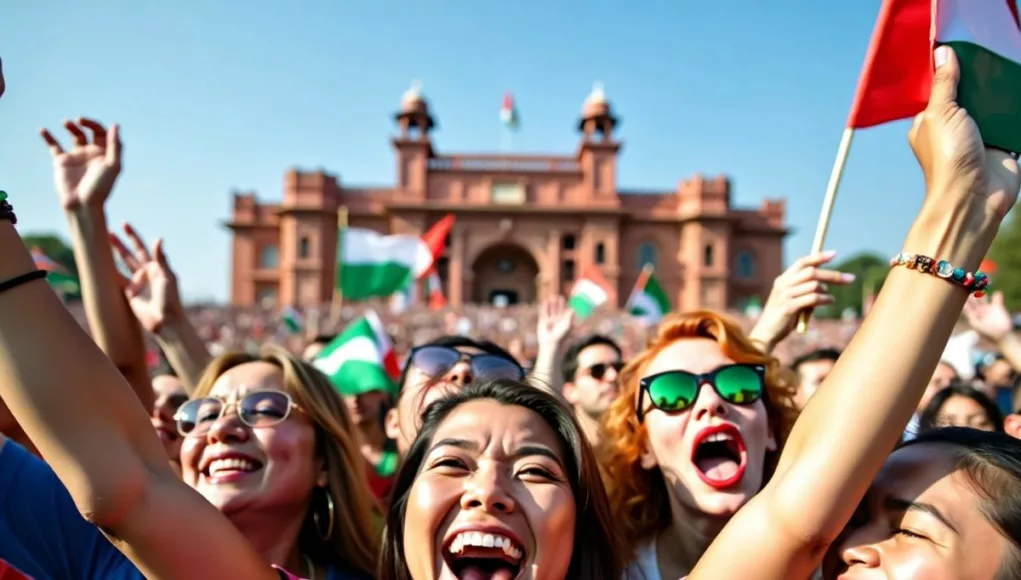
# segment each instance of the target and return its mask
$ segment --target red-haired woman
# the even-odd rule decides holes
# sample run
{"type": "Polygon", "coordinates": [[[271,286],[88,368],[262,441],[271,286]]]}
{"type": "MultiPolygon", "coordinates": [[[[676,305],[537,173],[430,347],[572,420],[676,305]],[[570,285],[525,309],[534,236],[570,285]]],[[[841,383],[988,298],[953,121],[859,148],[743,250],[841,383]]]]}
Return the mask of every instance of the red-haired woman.
{"type": "Polygon", "coordinates": [[[632,562],[628,577],[643,580],[676,579],[690,572],[696,562],[728,520],[760,490],[772,471],[777,453],[796,416],[792,400],[795,386],[777,361],[757,348],[734,321],[712,311],[702,311],[670,316],[661,322],[657,337],[621,373],[621,395],[605,415],[601,459],[615,520],[631,543],[632,562]]]}

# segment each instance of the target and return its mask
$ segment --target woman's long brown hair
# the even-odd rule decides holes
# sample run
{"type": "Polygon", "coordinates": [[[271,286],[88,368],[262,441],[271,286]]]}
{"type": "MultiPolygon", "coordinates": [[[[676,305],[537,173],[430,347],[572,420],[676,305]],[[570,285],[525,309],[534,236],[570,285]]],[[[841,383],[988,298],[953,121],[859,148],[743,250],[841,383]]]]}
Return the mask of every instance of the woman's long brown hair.
{"type": "Polygon", "coordinates": [[[313,493],[298,544],[303,554],[318,564],[334,566],[344,571],[357,572],[372,576],[375,570],[379,551],[382,513],[368,485],[365,462],[359,449],[357,435],[343,401],[323,374],[307,363],[298,360],[283,350],[275,347],[266,347],[257,355],[242,353],[230,353],[219,356],[209,363],[199,381],[193,397],[207,396],[218,377],[233,367],[252,362],[265,362],[278,367],[282,371],[284,389],[305,412],[316,430],[317,452],[325,461],[328,477],[327,491],[333,500],[335,510],[332,534],[324,543],[314,525],[313,514],[318,509],[323,528],[327,516],[325,502],[320,493],[313,493]]]}
{"type": "MultiPolygon", "coordinates": [[[[736,323],[722,314],[705,310],[668,316],[660,323],[657,334],[643,351],[622,370],[620,377],[621,393],[604,415],[599,456],[614,521],[632,552],[652,535],[668,527],[671,521],[669,494],[660,468],[644,469],[640,463],[640,457],[647,440],[646,426],[637,419],[636,405],[639,382],[653,359],[667,347],[678,340],[704,338],[716,341],[724,354],[736,362],[762,365],[766,367],[766,391],[763,400],[768,414],[770,426],[781,448],[797,416],[793,403],[794,383],[791,375],[777,360],[758,349],[736,323]]],[[[767,453],[763,483],[770,478],[778,452],[767,453]]]]}

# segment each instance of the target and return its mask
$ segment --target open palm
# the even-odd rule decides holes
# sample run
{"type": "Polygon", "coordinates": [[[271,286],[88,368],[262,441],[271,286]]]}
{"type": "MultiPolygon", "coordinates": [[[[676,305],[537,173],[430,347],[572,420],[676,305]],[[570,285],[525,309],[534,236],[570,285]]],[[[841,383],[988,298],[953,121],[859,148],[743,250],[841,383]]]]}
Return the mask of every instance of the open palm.
{"type": "Polygon", "coordinates": [[[64,210],[70,210],[89,205],[101,205],[109,195],[122,168],[122,147],[119,137],[119,129],[116,124],[108,130],[99,122],[85,118],[79,118],[77,122],[66,120],[64,126],[73,138],[73,148],[66,152],[55,137],[45,128],[40,133],[50,150],[53,162],[54,182],[64,210]],[[92,141],[86,136],[85,129],[92,133],[92,141]]]}
{"type": "Polygon", "coordinates": [[[133,252],[114,234],[110,234],[111,244],[130,273],[130,278],[124,281],[124,291],[133,313],[143,327],[151,333],[157,333],[166,321],[180,309],[180,300],[176,277],[170,267],[163,249],[163,239],[158,239],[150,252],[132,227],[125,223],[125,232],[135,248],[133,252]]]}

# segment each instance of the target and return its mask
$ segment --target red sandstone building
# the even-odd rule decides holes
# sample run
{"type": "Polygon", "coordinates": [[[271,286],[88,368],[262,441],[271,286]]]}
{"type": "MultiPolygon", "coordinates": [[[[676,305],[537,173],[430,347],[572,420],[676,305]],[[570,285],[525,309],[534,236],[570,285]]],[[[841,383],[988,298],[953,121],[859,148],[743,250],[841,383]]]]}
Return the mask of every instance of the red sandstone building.
{"type": "Polygon", "coordinates": [[[392,141],[396,157],[396,184],[391,187],[353,187],[324,172],[288,172],[281,204],[260,203],[253,194],[235,194],[229,227],[233,233],[232,304],[243,306],[269,302],[307,307],[331,301],[336,260],[338,211],[346,206],[349,225],[390,233],[421,234],[447,213],[456,213],[457,221],[438,269],[451,305],[469,302],[534,302],[552,294],[565,294],[584,269],[597,265],[611,286],[611,301],[625,302],[645,263],[650,263],[678,309],[740,307],[753,295],[765,300],[773,280],[782,270],[782,242],[786,233],[784,200],[764,200],[758,209],[732,209],[730,182],[724,177],[682,179],[673,191],[636,192],[619,189],[615,175],[621,143],[613,137],[617,121],[601,90],[595,89],[584,104],[579,125],[581,139],[575,154],[558,156],[440,154],[435,148],[430,131],[436,127],[426,102],[415,89],[406,93],[396,120],[399,134],[392,141]]]}

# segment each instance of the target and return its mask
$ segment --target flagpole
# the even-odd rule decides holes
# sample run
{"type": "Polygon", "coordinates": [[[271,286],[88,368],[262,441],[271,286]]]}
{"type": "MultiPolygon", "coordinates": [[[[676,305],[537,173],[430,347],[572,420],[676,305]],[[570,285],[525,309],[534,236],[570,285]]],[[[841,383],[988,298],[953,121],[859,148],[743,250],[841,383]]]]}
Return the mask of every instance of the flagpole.
{"type": "Polygon", "coordinates": [[[338,209],[338,255],[336,261],[336,267],[337,271],[332,300],[330,319],[334,326],[338,326],[341,322],[343,303],[343,290],[341,285],[343,262],[343,250],[342,243],[345,230],[348,228],[349,216],[348,208],[344,206],[338,209]]]}
{"type": "MultiPolygon", "coordinates": [[[[854,127],[846,127],[843,132],[834,164],[832,169],[814,237],[811,253],[816,254],[823,251],[827,233],[838,189],[842,179],[855,131],[854,127]]],[[[797,328],[797,333],[804,334],[807,330],[812,310],[804,310],[799,313],[797,328]]]]}

